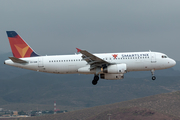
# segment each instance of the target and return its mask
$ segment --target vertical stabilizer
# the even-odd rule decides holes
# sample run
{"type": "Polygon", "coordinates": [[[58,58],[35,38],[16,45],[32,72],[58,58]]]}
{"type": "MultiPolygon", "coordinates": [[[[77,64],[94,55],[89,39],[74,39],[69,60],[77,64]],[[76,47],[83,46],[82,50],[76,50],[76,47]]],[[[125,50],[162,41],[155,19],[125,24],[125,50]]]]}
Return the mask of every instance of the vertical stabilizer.
{"type": "Polygon", "coordinates": [[[30,57],[39,56],[39,55],[35,53],[32,49],[15,31],[7,31],[6,30],[7,34],[11,48],[12,52],[14,57],[19,58],[30,57]]]}

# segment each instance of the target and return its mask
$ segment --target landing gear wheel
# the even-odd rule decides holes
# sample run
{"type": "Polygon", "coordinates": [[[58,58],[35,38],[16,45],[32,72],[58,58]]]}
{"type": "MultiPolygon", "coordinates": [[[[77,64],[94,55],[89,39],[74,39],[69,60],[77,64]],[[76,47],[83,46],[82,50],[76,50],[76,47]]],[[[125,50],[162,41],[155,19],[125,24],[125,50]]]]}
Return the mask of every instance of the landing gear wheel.
{"type": "Polygon", "coordinates": [[[98,81],[94,80],[92,82],[93,85],[96,85],[98,81]]]}
{"type": "Polygon", "coordinates": [[[93,80],[92,83],[94,85],[96,85],[98,83],[99,77],[98,75],[95,75],[93,80]]]}
{"type": "Polygon", "coordinates": [[[157,78],[154,76],[153,75],[152,80],[155,80],[157,78]]]}
{"type": "Polygon", "coordinates": [[[99,80],[99,76],[95,75],[94,78],[95,81],[98,81],[99,80]]]}

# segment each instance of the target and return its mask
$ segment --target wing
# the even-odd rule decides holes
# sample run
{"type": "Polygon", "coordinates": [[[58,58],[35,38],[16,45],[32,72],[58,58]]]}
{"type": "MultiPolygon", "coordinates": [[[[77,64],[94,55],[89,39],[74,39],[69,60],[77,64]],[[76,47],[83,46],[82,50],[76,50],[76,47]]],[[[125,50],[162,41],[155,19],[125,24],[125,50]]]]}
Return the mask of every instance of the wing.
{"type": "Polygon", "coordinates": [[[92,54],[85,50],[83,50],[76,48],[78,52],[80,52],[82,54],[82,58],[91,66],[90,68],[91,70],[98,67],[100,68],[104,68],[108,66],[110,64],[112,64],[108,62],[92,54]]]}

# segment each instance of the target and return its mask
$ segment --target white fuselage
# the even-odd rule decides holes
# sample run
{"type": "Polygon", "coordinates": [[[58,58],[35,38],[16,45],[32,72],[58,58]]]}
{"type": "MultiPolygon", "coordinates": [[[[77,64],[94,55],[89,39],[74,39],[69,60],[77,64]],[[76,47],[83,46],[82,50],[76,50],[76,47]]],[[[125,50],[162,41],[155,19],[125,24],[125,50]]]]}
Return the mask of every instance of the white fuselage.
{"type": "MultiPolygon", "coordinates": [[[[76,73],[87,74],[95,74],[95,70],[83,71],[79,70],[84,67],[85,67],[89,68],[90,66],[86,61],[81,58],[82,54],[76,54],[74,55],[66,55],[46,56],[39,56],[35,57],[19,58],[22,60],[28,61],[28,63],[20,64],[21,63],[16,63],[11,60],[10,59],[5,61],[5,64],[13,66],[36,71],[52,73],[61,74],[72,74],[76,73]]],[[[96,56],[110,63],[119,64],[126,64],[127,68],[127,72],[134,71],[146,71],[155,70],[166,69],[171,67],[175,65],[177,63],[172,59],[167,57],[165,54],[157,52],[153,52],[149,51],[150,52],[137,52],[121,53],[117,53],[97,54],[93,54],[96,56]],[[114,58],[113,55],[117,55],[114,58]]]]}

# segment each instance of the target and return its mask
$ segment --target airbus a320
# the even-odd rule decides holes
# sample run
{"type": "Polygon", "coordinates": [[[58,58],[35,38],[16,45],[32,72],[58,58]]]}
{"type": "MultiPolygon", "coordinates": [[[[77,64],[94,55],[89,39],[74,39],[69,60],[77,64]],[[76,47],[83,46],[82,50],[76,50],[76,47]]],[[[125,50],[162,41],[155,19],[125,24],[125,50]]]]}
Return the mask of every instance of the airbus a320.
{"type": "Polygon", "coordinates": [[[26,69],[43,72],[61,74],[94,74],[94,77],[91,84],[96,85],[98,82],[99,78],[103,79],[112,80],[116,80],[123,79],[125,73],[133,71],[151,71],[152,75],[152,80],[155,80],[156,78],[154,74],[155,70],[167,69],[168,68],[172,67],[176,64],[175,60],[174,60],[170,58],[165,54],[158,52],[153,52],[149,51],[145,52],[133,52],[113,53],[97,54],[93,54],[85,50],[80,50],[82,49],[76,48],[78,53],[79,51],[80,53],[81,54],[69,55],[63,55],[45,56],[41,56],[36,53],[15,31],[7,31],[7,34],[13,55],[13,57],[9,57],[9,59],[5,60],[4,64],[25,69],[26,69]]]}

